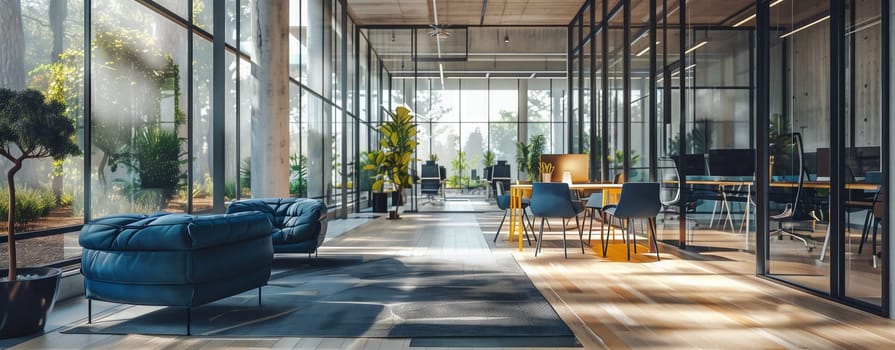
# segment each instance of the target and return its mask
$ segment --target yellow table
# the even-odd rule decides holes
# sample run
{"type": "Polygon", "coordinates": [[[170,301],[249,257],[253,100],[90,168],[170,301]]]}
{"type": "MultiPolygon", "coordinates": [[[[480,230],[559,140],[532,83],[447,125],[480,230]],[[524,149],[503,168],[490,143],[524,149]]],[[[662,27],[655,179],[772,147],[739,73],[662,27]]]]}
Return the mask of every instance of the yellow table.
{"type": "MultiPolygon", "coordinates": [[[[510,214],[511,220],[509,224],[510,229],[509,234],[509,241],[515,240],[517,221],[522,225],[522,198],[530,196],[532,188],[532,184],[517,184],[510,186],[510,214]]],[[[570,185],[570,189],[582,191],[601,191],[609,189],[614,189],[621,190],[622,184],[599,183],[601,184],[574,184],[570,185]]],[[[518,236],[518,243],[519,251],[523,250],[523,234],[520,232],[518,236]]]]}

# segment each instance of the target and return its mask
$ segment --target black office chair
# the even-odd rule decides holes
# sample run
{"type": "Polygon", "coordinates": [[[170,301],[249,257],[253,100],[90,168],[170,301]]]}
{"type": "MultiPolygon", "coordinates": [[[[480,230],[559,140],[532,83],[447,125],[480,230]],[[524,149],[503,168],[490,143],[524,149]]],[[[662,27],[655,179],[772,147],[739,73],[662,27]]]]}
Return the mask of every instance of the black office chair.
{"type": "Polygon", "coordinates": [[[786,228],[783,223],[793,223],[813,220],[802,208],[805,195],[803,187],[807,173],[803,164],[804,155],[801,137],[799,133],[779,135],[775,140],[775,148],[780,153],[775,155],[775,164],[772,169],[783,169],[785,174],[797,173],[798,175],[784,176],[784,181],[798,181],[793,193],[789,189],[779,186],[771,186],[772,191],[769,195],[772,201],[782,202],[785,206],[779,213],[769,216],[770,220],[779,222],[777,228],[768,235],[776,235],[780,240],[785,236],[801,241],[810,253],[815,247],[815,242],[805,235],[796,233],[792,227],[786,228]],[[780,164],[779,159],[788,160],[788,164],[780,164]]]}

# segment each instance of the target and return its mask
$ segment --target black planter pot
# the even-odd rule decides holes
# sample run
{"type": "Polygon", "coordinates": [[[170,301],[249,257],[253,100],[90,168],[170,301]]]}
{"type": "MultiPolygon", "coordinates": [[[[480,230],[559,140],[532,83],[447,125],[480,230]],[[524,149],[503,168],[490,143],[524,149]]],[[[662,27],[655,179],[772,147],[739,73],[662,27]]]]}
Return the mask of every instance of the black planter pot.
{"type": "MultiPolygon", "coordinates": [[[[24,336],[38,332],[43,330],[47,319],[47,315],[52,308],[55,301],[61,274],[61,270],[54,268],[25,268],[17,270],[19,275],[40,275],[37,279],[9,281],[0,281],[0,338],[4,339],[24,336]]],[[[8,273],[8,269],[0,270],[0,275],[5,277],[8,273]]]]}
{"type": "Polygon", "coordinates": [[[371,205],[373,213],[386,213],[388,210],[388,193],[374,192],[372,195],[372,205],[371,205]]]}

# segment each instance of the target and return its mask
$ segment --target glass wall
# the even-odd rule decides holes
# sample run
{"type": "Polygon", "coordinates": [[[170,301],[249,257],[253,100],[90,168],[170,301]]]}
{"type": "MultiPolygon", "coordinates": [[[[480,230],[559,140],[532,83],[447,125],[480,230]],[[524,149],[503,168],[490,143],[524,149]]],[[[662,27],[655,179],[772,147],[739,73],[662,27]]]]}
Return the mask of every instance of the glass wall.
{"type": "MultiPolygon", "coordinates": [[[[30,159],[17,177],[19,198],[41,203],[40,211],[31,217],[20,216],[20,267],[41,265],[79,256],[76,237],[80,223],[109,214],[168,212],[206,213],[222,210],[225,201],[251,197],[251,137],[257,82],[254,77],[253,8],[248,0],[186,2],[115,0],[84,7],[84,1],[22,1],[21,10],[22,33],[10,36],[22,49],[22,65],[3,68],[4,87],[16,89],[33,87],[66,104],[66,115],[74,120],[83,155],[58,162],[30,159]],[[218,53],[224,56],[223,78],[219,80],[213,62],[218,53]],[[224,52],[215,52],[215,33],[224,35],[224,52]],[[214,96],[215,84],[223,81],[224,97],[214,96]],[[224,17],[224,28],[214,28],[215,15],[224,17]],[[223,125],[223,135],[215,135],[215,125],[223,125]],[[224,153],[224,161],[216,164],[214,155],[224,153]],[[88,27],[91,34],[85,47],[85,31],[88,27]],[[85,104],[85,86],[91,99],[85,104]],[[91,57],[86,69],[85,52],[91,57]]],[[[381,118],[381,107],[390,108],[391,75],[347,12],[342,0],[292,0],[289,4],[289,76],[289,80],[290,195],[323,199],[338,218],[367,207],[368,180],[359,172],[363,161],[357,161],[377,137],[372,121],[381,118]]],[[[10,164],[2,162],[0,169],[6,171],[10,164]]]]}
{"type": "MultiPolygon", "coordinates": [[[[442,87],[440,79],[419,78],[415,79],[418,86],[416,93],[416,110],[420,132],[419,137],[418,157],[424,160],[435,159],[447,169],[447,188],[468,188],[480,185],[484,170],[483,155],[488,150],[494,153],[495,160],[505,160],[511,165],[513,179],[527,179],[527,173],[518,171],[516,164],[517,140],[527,140],[536,135],[544,135],[546,142],[545,153],[563,153],[565,141],[563,117],[559,106],[562,102],[561,94],[567,82],[562,79],[480,79],[474,78],[466,79],[446,78],[442,87]],[[518,109],[520,105],[528,106],[523,110],[518,109]]],[[[407,91],[411,90],[414,79],[396,79],[397,84],[407,91]]]]}
{"type": "Polygon", "coordinates": [[[663,189],[659,240],[707,258],[748,262],[759,274],[878,314],[889,315],[887,237],[888,106],[886,102],[889,49],[885,44],[888,2],[839,0],[817,1],[733,1],[723,8],[706,1],[593,1],[587,1],[569,26],[569,73],[574,91],[568,112],[589,118],[572,128],[573,140],[594,129],[582,127],[588,123],[599,123],[597,138],[606,142],[606,178],[623,172],[628,181],[659,181],[663,189]],[[602,80],[591,94],[583,82],[590,79],[602,80]],[[588,50],[594,50],[595,70],[586,66],[588,50]],[[587,26],[592,7],[595,18],[593,27],[587,26]],[[595,102],[598,107],[596,115],[586,113],[595,102]]]}

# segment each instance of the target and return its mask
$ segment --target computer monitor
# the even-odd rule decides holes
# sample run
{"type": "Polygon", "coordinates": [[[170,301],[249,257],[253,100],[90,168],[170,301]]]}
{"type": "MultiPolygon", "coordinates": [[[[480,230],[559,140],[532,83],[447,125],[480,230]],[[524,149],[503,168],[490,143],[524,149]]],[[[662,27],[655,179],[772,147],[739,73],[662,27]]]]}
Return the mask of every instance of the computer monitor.
{"type": "Polygon", "coordinates": [[[434,161],[432,164],[426,164],[422,165],[421,170],[421,178],[440,178],[439,167],[434,161]]]}
{"type": "Polygon", "coordinates": [[[683,156],[677,156],[672,158],[678,168],[680,173],[684,176],[702,176],[707,175],[705,158],[703,154],[686,154],[683,156]]]}
{"type": "Polygon", "coordinates": [[[880,147],[876,146],[868,146],[864,147],[849,148],[847,163],[849,168],[855,177],[866,177],[867,172],[876,171],[880,171],[880,147]]]}
{"type": "Polygon", "coordinates": [[[829,180],[831,175],[830,166],[830,148],[818,148],[816,152],[816,159],[815,161],[816,165],[815,169],[816,177],[819,180],[824,179],[829,180]]]}
{"type": "Polygon", "coordinates": [[[492,173],[491,175],[492,179],[507,179],[511,178],[510,166],[507,164],[497,164],[492,167],[492,173]]]}
{"type": "MultiPolygon", "coordinates": [[[[849,148],[846,154],[846,173],[847,181],[854,181],[858,178],[866,177],[867,172],[880,170],[880,148],[875,146],[849,148]]],[[[830,166],[831,157],[830,148],[818,148],[816,159],[816,175],[818,179],[829,179],[831,175],[830,166]]]]}
{"type": "Polygon", "coordinates": [[[754,176],[755,152],[751,149],[717,149],[715,150],[709,150],[708,156],[709,170],[710,175],[715,176],[742,177],[754,176]]]}

